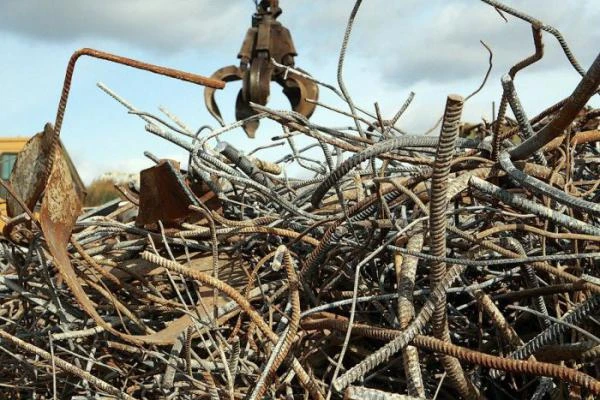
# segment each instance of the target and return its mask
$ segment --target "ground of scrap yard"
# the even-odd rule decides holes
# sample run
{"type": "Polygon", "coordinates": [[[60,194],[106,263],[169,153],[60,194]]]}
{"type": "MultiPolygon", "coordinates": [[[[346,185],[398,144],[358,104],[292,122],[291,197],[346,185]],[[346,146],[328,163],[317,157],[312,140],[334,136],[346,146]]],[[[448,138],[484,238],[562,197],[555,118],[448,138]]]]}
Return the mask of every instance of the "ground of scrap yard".
{"type": "Polygon", "coordinates": [[[346,21],[335,30],[341,32],[335,82],[323,82],[317,71],[302,70],[302,43],[283,25],[287,1],[261,0],[247,17],[252,20],[235,64],[205,75],[149,63],[91,48],[78,49],[66,63],[66,74],[54,121],[39,124],[39,133],[27,138],[1,140],[2,232],[0,248],[0,397],[18,399],[309,399],[386,400],[417,399],[593,399],[600,394],[600,111],[594,107],[600,92],[600,53],[589,47],[593,62],[583,65],[557,27],[493,0],[482,0],[497,18],[532,30],[520,40],[531,44],[529,55],[515,56],[499,81],[489,82],[495,52],[486,42],[476,49],[485,55],[479,87],[466,87],[459,94],[445,93],[429,132],[407,132],[401,125],[416,93],[399,100],[392,115],[383,115],[378,104],[364,104],[345,87],[345,57],[367,1],[347,4],[346,21]],[[125,74],[132,68],[201,87],[210,118],[201,129],[190,128],[176,112],[161,108],[162,114],[141,111],[117,90],[98,84],[127,118],[138,118],[140,131],[183,149],[185,157],[173,159],[146,151],[153,166],[136,172],[108,171],[85,183],[61,134],[79,69],[96,62],[121,65],[125,74]],[[563,99],[534,109],[523,102],[519,78],[544,60],[544,49],[553,49],[577,80],[563,99]],[[495,85],[492,117],[473,122],[463,116],[470,100],[488,85],[495,85]],[[216,95],[237,81],[239,93],[234,104],[217,104],[216,95]],[[284,110],[268,106],[269,92],[282,90],[289,103],[284,110]],[[312,115],[322,109],[344,121],[333,125],[312,115]],[[337,100],[335,106],[322,99],[325,92],[337,100]],[[237,141],[222,139],[229,132],[236,132],[237,141]],[[232,120],[220,113],[236,109],[232,120]]]}

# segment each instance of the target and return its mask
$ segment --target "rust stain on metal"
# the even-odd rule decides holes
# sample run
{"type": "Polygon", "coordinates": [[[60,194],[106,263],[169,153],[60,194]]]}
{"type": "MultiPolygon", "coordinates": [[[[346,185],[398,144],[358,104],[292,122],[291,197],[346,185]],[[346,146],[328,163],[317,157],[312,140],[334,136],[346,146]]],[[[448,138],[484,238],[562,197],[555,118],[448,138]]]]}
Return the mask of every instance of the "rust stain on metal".
{"type": "Polygon", "coordinates": [[[59,253],[66,252],[66,247],[74,224],[82,208],[83,192],[83,188],[79,187],[75,183],[73,179],[69,168],[61,152],[55,148],[53,167],[50,174],[43,199],[40,214],[40,220],[48,245],[51,249],[51,253],[55,256],[59,253]],[[52,251],[52,248],[60,249],[60,251],[52,251]]]}
{"type": "MultiPolygon", "coordinates": [[[[23,201],[28,208],[32,210],[38,201],[45,187],[47,174],[46,165],[51,154],[52,147],[51,145],[54,134],[54,130],[52,125],[47,123],[42,132],[38,133],[32,137],[18,155],[10,177],[10,182],[15,192],[23,201]]],[[[24,212],[22,208],[12,196],[7,197],[7,212],[10,217],[14,217],[24,212]]]]}
{"type": "Polygon", "coordinates": [[[73,179],[66,162],[59,151],[55,157],[43,200],[40,216],[41,225],[49,252],[54,258],[54,264],[80,306],[101,327],[119,337],[132,343],[139,344],[147,343],[159,345],[172,344],[183,330],[187,327],[188,320],[179,319],[174,321],[161,331],[147,335],[134,335],[124,334],[116,330],[102,318],[80,283],[71,263],[67,248],[73,228],[82,206],[82,194],[73,179]]]}
{"type": "Polygon", "coordinates": [[[171,160],[163,160],[157,165],[141,171],[140,182],[139,212],[136,221],[136,225],[155,228],[159,220],[168,227],[178,224],[197,214],[189,210],[189,205],[198,205],[198,201],[179,171],[179,163],[171,160]]]}
{"type": "Polygon", "coordinates": [[[53,169],[48,181],[44,198],[42,205],[42,213],[50,219],[55,224],[63,224],[65,230],[70,230],[81,210],[83,197],[83,188],[77,186],[72,176],[67,163],[61,153],[58,152],[55,160],[53,169]]]}

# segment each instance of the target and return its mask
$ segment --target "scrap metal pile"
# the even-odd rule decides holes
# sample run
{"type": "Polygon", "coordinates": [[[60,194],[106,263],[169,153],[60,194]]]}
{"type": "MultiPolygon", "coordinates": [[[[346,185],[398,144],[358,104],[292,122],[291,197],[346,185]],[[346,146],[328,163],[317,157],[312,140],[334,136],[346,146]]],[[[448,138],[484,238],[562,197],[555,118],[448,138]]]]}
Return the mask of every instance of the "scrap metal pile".
{"type": "MultiPolygon", "coordinates": [[[[146,130],[189,150],[189,166],[183,170],[176,161],[155,158],[157,165],[141,172],[139,185],[120,186],[121,199],[81,212],[82,193],[57,144],[75,60],[82,54],[112,59],[104,53],[85,50],[72,58],[56,123],[34,137],[18,161],[8,189],[10,219],[4,230],[0,284],[0,390],[3,398],[248,399],[276,398],[419,399],[489,398],[524,399],[592,398],[600,394],[600,262],[600,148],[600,111],[584,107],[600,87],[600,55],[586,72],[580,67],[557,30],[496,2],[484,1],[532,24],[536,54],[514,66],[502,81],[504,91],[496,120],[475,125],[461,123],[464,97],[449,95],[438,136],[408,135],[395,127],[410,99],[390,121],[355,105],[340,80],[340,91],[327,84],[349,105],[343,112],[353,129],[340,130],[318,125],[299,113],[273,110],[248,100],[253,115],[233,124],[194,132],[172,115],[173,123],[138,110],[103,85],[104,90],[146,121],[146,130]],[[530,118],[525,115],[512,83],[519,71],[542,57],[542,32],[555,36],[582,79],[569,97],[530,118]],[[283,156],[275,162],[264,162],[265,146],[247,152],[219,140],[221,133],[264,119],[276,121],[281,130],[272,145],[283,156]],[[301,148],[295,143],[301,134],[312,138],[312,145],[301,148]],[[303,171],[295,178],[284,172],[292,163],[303,171]],[[506,117],[508,106],[517,118],[506,117]],[[33,211],[41,198],[40,214],[33,211]]],[[[189,80],[222,88],[222,82],[188,76],[189,80]]],[[[279,65],[314,83],[318,83],[303,72],[279,65]]]]}

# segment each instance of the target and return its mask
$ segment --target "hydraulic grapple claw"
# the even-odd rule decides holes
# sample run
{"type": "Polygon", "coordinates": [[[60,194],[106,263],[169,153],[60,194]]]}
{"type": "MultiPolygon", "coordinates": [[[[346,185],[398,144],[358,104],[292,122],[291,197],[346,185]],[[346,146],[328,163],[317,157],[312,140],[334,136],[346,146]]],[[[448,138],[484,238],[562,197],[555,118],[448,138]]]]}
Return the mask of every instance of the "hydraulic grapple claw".
{"type": "MultiPolygon", "coordinates": [[[[312,80],[288,70],[276,67],[270,60],[274,59],[277,63],[290,67],[294,67],[294,58],[297,54],[289,30],[275,19],[282,13],[277,0],[263,0],[257,5],[257,10],[252,19],[252,26],[247,32],[239,54],[240,67],[232,66],[222,68],[215,72],[212,77],[227,82],[242,80],[242,88],[238,94],[236,101],[236,120],[243,120],[258,113],[249,105],[252,103],[266,105],[269,98],[271,81],[277,81],[283,88],[283,92],[290,102],[292,109],[308,118],[313,114],[316,104],[307,102],[306,99],[318,100],[318,86],[312,80]]],[[[215,89],[206,88],[204,93],[206,106],[209,112],[224,126],[224,121],[214,98],[215,89]]],[[[253,120],[245,123],[243,127],[248,137],[254,138],[259,125],[259,120],[253,120]]],[[[309,75],[299,69],[304,74],[309,75]]]]}

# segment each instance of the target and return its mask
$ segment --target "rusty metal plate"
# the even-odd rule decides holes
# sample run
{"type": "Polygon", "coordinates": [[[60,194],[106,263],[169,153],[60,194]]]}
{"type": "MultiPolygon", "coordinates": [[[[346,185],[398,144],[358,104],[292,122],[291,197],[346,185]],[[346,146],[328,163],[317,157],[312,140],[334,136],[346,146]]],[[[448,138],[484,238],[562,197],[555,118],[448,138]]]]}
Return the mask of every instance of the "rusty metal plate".
{"type": "MultiPolygon", "coordinates": [[[[23,201],[30,210],[34,208],[40,197],[44,189],[46,182],[46,169],[52,150],[52,140],[54,136],[54,130],[52,124],[47,123],[42,132],[38,133],[28,140],[22,151],[18,155],[13,168],[10,178],[10,182],[15,192],[23,201]]],[[[12,196],[7,196],[7,213],[9,217],[14,217],[24,212],[24,211],[18,203],[12,196]]]]}
{"type": "MultiPolygon", "coordinates": [[[[172,344],[176,339],[192,322],[192,318],[180,318],[172,322],[164,329],[153,334],[137,336],[121,333],[105,322],[84,290],[70,261],[67,248],[73,228],[82,207],[83,192],[71,174],[68,163],[59,150],[53,162],[52,169],[43,199],[40,215],[40,221],[48,249],[53,258],[54,264],[80,306],[100,326],[109,332],[123,339],[135,344],[148,344],[163,345],[172,344]]],[[[163,175],[157,173],[158,177],[165,176],[163,181],[173,184],[172,171],[177,172],[170,162],[163,162],[159,167],[163,175]]],[[[155,189],[168,192],[174,186],[168,187],[155,186],[155,189]]],[[[154,176],[152,170],[148,176],[154,176]]],[[[161,182],[160,178],[155,182],[161,182]]],[[[177,190],[182,190],[180,186],[177,190]]]]}
{"type": "Polygon", "coordinates": [[[52,254],[56,256],[52,249],[57,247],[62,250],[65,249],[70,237],[72,229],[82,208],[82,203],[84,194],[82,189],[72,177],[68,163],[60,151],[56,153],[42,202],[40,214],[40,220],[45,237],[52,254]]]}
{"type": "Polygon", "coordinates": [[[93,317],[97,317],[94,307],[77,280],[77,276],[71,265],[67,248],[74,225],[81,210],[83,194],[81,190],[72,178],[68,163],[60,151],[56,151],[47,185],[42,202],[40,214],[40,222],[48,250],[54,259],[53,263],[72,292],[85,311],[93,317]]]}
{"type": "Polygon", "coordinates": [[[159,220],[167,227],[179,224],[196,213],[189,210],[189,205],[199,205],[198,201],[193,193],[186,183],[179,170],[179,163],[171,160],[161,160],[160,164],[141,171],[140,182],[139,212],[136,221],[136,225],[155,229],[159,220]]]}

